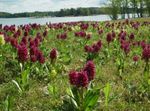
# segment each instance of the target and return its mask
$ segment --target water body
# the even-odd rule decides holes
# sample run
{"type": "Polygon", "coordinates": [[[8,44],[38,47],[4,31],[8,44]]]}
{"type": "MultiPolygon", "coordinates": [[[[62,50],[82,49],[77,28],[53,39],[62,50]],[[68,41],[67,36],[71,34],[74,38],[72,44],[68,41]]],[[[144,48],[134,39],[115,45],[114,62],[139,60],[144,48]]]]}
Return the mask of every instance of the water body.
{"type": "MultiPolygon", "coordinates": [[[[111,20],[109,16],[110,15],[96,15],[92,16],[87,16],[71,17],[51,17],[35,18],[31,17],[21,18],[0,18],[0,24],[5,25],[15,25],[13,24],[18,25],[22,25],[31,23],[35,23],[43,25],[47,23],[48,22],[54,23],[65,22],[81,21],[104,21],[111,20]]],[[[121,19],[121,16],[120,17],[121,19]]]]}

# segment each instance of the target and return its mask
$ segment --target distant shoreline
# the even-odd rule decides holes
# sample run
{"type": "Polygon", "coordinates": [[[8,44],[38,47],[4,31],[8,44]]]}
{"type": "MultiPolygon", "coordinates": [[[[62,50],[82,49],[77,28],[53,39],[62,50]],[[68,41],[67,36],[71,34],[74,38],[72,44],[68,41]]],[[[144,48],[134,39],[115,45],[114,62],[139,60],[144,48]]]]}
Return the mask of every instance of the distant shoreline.
{"type": "Polygon", "coordinates": [[[108,14],[108,12],[106,12],[107,8],[108,7],[90,7],[86,8],[74,8],[66,9],[62,9],[59,11],[53,11],[39,12],[41,11],[29,12],[16,13],[0,12],[0,18],[14,18],[29,17],[33,17],[37,18],[50,16],[51,17],[68,17],[73,16],[71,17],[82,16],[88,16],[97,15],[108,14]]]}
{"type": "Polygon", "coordinates": [[[109,15],[107,14],[98,14],[96,15],[90,15],[82,16],[84,15],[76,16],[63,16],[59,17],[55,16],[51,16],[37,17],[13,17],[9,18],[11,17],[7,18],[1,18],[0,16],[0,19],[16,19],[19,18],[17,19],[22,18],[28,18],[33,19],[31,18],[35,19],[38,18],[36,19],[41,18],[60,18],[67,17],[65,18],[74,17],[83,17],[94,16],[105,15],[109,15]]]}

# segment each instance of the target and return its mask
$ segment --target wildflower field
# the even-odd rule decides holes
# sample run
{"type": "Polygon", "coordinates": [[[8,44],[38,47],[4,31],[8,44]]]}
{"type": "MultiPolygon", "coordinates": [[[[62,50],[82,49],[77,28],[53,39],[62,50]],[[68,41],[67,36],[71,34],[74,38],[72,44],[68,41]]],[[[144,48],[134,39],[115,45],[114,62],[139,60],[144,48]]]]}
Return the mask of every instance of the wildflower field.
{"type": "Polygon", "coordinates": [[[98,22],[77,22],[57,23],[53,24],[49,23],[45,25],[31,24],[16,26],[15,25],[9,26],[4,26],[0,25],[0,111],[101,111],[105,110],[112,111],[150,111],[150,19],[138,20],[127,20],[98,22]]]}

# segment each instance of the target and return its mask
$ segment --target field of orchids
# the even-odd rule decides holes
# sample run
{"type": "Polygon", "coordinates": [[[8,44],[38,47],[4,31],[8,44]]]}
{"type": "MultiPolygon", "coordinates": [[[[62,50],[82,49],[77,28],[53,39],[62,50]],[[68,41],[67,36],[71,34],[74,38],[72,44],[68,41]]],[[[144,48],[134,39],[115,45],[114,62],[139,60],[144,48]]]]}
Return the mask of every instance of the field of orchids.
{"type": "Polygon", "coordinates": [[[57,23],[53,24],[49,23],[45,25],[31,24],[16,26],[15,25],[9,26],[4,26],[0,25],[0,111],[98,111],[102,110],[123,111],[146,111],[150,110],[150,19],[140,21],[132,20],[97,22],[77,22],[57,23]]]}

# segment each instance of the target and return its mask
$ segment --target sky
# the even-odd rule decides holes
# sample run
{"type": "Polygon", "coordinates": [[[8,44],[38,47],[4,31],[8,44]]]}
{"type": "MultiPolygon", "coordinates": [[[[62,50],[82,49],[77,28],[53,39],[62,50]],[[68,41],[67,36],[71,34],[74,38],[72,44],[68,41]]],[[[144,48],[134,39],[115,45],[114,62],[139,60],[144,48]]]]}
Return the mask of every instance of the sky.
{"type": "Polygon", "coordinates": [[[6,12],[13,13],[26,12],[43,11],[57,11],[61,9],[68,8],[86,7],[94,7],[103,6],[104,4],[107,0],[0,0],[0,12],[6,12]]]}

